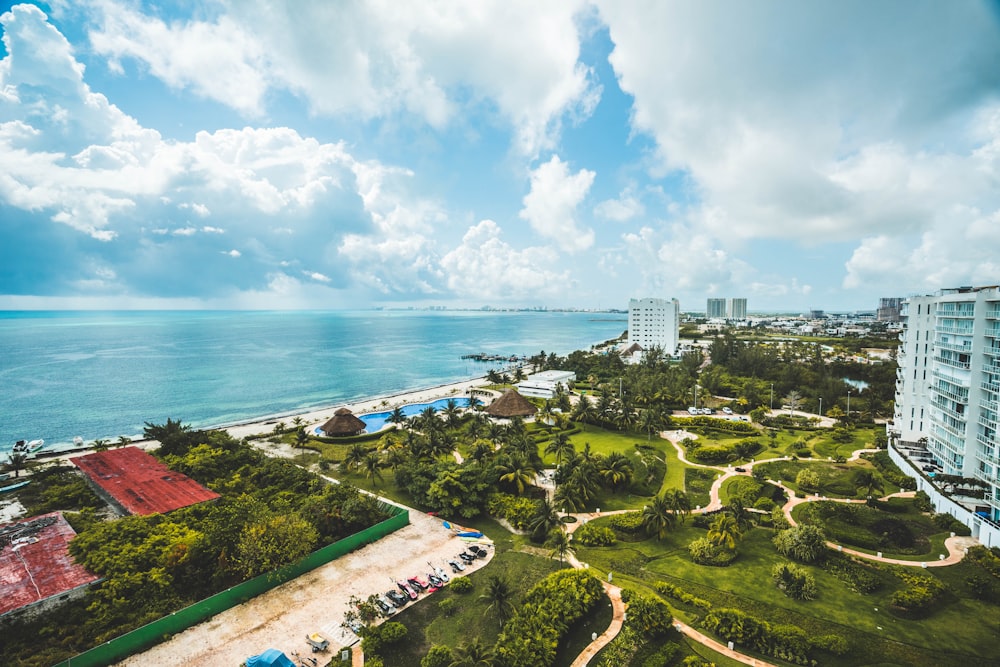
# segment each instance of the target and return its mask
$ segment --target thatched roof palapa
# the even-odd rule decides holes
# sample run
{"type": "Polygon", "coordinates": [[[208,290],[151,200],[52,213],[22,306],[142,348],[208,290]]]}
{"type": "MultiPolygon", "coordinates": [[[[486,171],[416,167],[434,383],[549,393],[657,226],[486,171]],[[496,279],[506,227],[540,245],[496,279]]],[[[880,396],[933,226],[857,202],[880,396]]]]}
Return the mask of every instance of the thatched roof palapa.
{"type": "Polygon", "coordinates": [[[335,412],[333,417],[319,428],[328,436],[335,437],[352,436],[360,434],[365,430],[366,426],[365,422],[358,418],[348,408],[340,408],[335,412]]]}
{"type": "Polygon", "coordinates": [[[488,415],[499,418],[510,418],[516,416],[520,416],[525,417],[534,415],[538,410],[535,406],[515,390],[509,389],[499,397],[494,400],[485,410],[488,415]]]}

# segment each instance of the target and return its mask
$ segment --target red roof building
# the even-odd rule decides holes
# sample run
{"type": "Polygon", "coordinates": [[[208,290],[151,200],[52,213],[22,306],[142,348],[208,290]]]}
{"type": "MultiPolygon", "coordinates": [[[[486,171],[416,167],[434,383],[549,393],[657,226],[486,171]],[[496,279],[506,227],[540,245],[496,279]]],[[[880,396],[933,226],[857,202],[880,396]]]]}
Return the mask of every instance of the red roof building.
{"type": "Polygon", "coordinates": [[[0,526],[0,616],[55,597],[59,600],[99,579],[100,578],[75,563],[68,551],[68,543],[77,535],[60,513],[55,512],[0,526]]]}
{"type": "Polygon", "coordinates": [[[137,447],[126,447],[77,457],[70,459],[97,487],[102,495],[127,513],[142,515],[162,513],[220,497],[219,495],[183,474],[171,470],[155,458],[137,447]]]}

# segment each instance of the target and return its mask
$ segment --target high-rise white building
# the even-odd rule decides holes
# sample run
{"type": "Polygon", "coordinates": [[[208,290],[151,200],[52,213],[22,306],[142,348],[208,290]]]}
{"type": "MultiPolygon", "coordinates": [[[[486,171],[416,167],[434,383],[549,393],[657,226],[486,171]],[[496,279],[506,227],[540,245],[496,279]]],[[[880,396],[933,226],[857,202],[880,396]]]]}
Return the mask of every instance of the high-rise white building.
{"type": "Polygon", "coordinates": [[[710,319],[722,319],[726,318],[726,299],[722,298],[708,298],[706,308],[706,317],[710,319]]]}
{"type": "Polygon", "coordinates": [[[747,320],[747,298],[731,298],[728,303],[727,318],[731,320],[747,320]]]}
{"type": "Polygon", "coordinates": [[[910,298],[904,303],[901,315],[905,325],[897,355],[898,363],[894,418],[889,433],[895,444],[890,453],[905,472],[918,478],[918,487],[930,493],[938,511],[947,511],[969,524],[976,536],[989,546],[1000,545],[1000,454],[997,435],[1000,392],[1000,288],[993,286],[977,288],[966,287],[944,290],[937,294],[910,298]],[[927,473],[954,475],[978,480],[985,485],[985,497],[981,499],[945,496],[927,473]]]}
{"type": "Polygon", "coordinates": [[[629,303],[629,318],[628,341],[629,345],[638,344],[646,351],[658,346],[665,354],[676,355],[679,338],[679,319],[680,307],[677,299],[642,298],[644,299],[631,299],[629,303]]]}

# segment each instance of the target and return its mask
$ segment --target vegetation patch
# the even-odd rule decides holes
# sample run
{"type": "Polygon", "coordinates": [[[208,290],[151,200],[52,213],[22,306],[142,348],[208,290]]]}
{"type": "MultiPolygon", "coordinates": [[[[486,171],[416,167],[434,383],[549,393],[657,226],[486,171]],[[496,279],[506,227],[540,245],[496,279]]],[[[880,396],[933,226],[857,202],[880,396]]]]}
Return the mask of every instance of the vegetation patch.
{"type": "Polygon", "coordinates": [[[850,504],[827,501],[818,501],[802,506],[798,513],[803,523],[820,526],[832,541],[865,549],[901,555],[922,555],[930,553],[932,545],[930,537],[942,531],[930,518],[915,511],[910,503],[882,503],[877,508],[864,504],[850,504]],[[902,512],[887,511],[888,507],[902,512]]]}

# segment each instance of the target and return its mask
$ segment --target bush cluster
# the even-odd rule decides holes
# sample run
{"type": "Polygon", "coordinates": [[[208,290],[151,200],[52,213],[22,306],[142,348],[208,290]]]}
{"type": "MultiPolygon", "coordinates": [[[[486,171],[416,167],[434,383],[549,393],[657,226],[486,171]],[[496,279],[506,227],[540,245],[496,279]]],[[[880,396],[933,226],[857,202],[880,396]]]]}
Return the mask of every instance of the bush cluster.
{"type": "Polygon", "coordinates": [[[727,566],[732,563],[736,556],[736,552],[723,546],[717,545],[712,542],[707,538],[699,538],[689,543],[688,548],[692,558],[697,564],[720,567],[727,566]]]}
{"type": "Polygon", "coordinates": [[[635,535],[643,532],[642,516],[641,512],[636,511],[613,515],[609,522],[612,529],[620,533],[628,535],[635,535]]]}
{"type": "Polygon", "coordinates": [[[498,660],[504,664],[547,666],[553,664],[559,642],[571,626],[605,597],[602,585],[598,579],[584,570],[560,570],[548,576],[533,587],[526,595],[521,606],[514,615],[504,626],[498,638],[495,649],[498,660]]]}
{"type": "Polygon", "coordinates": [[[945,591],[944,585],[938,580],[932,576],[899,571],[897,574],[906,586],[894,592],[890,599],[890,609],[900,615],[909,618],[917,618],[926,616],[931,612],[935,604],[941,597],[945,591]]]}
{"type": "Polygon", "coordinates": [[[778,532],[773,539],[778,552],[785,556],[804,563],[813,563],[821,559],[826,553],[825,537],[822,530],[815,526],[805,525],[798,525],[778,532]]]}
{"type": "Polygon", "coordinates": [[[788,624],[772,624],[765,620],[757,618],[737,609],[720,609],[708,613],[703,623],[704,627],[726,640],[752,648],[762,653],[799,665],[814,665],[818,663],[810,657],[813,650],[819,649],[839,655],[845,654],[848,648],[847,641],[837,635],[824,635],[810,638],[805,631],[797,626],[788,624]]]}
{"type": "Polygon", "coordinates": [[[808,572],[796,565],[789,563],[777,563],[772,570],[772,582],[788,597],[799,600],[814,600],[817,596],[817,590],[814,577],[808,572]]]}
{"type": "Polygon", "coordinates": [[[822,568],[859,593],[868,594],[875,592],[882,586],[882,581],[872,566],[842,554],[832,552],[822,563],[822,568]]]}
{"type": "Polygon", "coordinates": [[[573,540],[587,547],[604,546],[612,546],[616,541],[616,536],[614,531],[607,527],[588,522],[579,527],[573,534],[573,540]]]}
{"type": "Polygon", "coordinates": [[[659,593],[685,604],[693,606],[707,612],[712,609],[712,604],[706,600],[684,591],[677,586],[668,582],[660,581],[654,584],[655,590],[659,593]]]}
{"type": "Polygon", "coordinates": [[[692,416],[690,417],[676,417],[672,418],[673,425],[685,428],[700,427],[712,430],[757,435],[757,430],[751,423],[740,420],[733,420],[721,419],[709,416],[692,416]]]}
{"type": "Polygon", "coordinates": [[[537,503],[530,498],[504,493],[494,493],[487,498],[487,511],[490,515],[506,520],[510,525],[519,530],[526,530],[535,514],[537,509],[537,503]]]}
{"type": "Polygon", "coordinates": [[[645,444],[635,443],[635,455],[629,457],[633,463],[634,473],[631,485],[631,492],[638,495],[649,496],[655,495],[662,485],[666,470],[666,463],[661,453],[653,447],[645,444]]]}
{"type": "Polygon", "coordinates": [[[970,528],[948,513],[936,513],[931,518],[934,525],[943,530],[953,532],[957,535],[967,536],[972,534],[970,528]]]}
{"type": "Polygon", "coordinates": [[[474,587],[474,585],[468,577],[462,576],[451,579],[450,588],[453,592],[463,594],[471,591],[474,587]]]}
{"type": "Polygon", "coordinates": [[[634,593],[628,603],[627,623],[630,627],[642,636],[652,638],[663,636],[671,629],[673,619],[668,606],[660,599],[634,593]]]}

